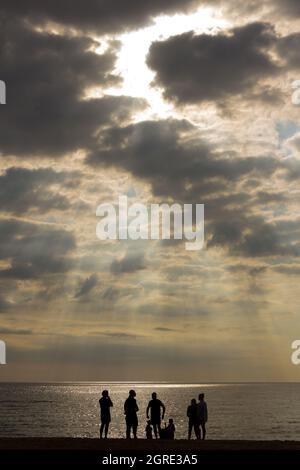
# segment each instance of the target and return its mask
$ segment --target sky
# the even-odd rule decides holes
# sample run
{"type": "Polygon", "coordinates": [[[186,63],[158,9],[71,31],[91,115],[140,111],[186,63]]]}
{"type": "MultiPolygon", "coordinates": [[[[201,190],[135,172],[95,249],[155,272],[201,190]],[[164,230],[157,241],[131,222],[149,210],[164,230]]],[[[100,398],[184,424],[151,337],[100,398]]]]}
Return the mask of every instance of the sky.
{"type": "Polygon", "coordinates": [[[0,79],[6,82],[6,104],[0,106],[0,338],[7,346],[7,365],[0,367],[0,381],[167,381],[184,382],[299,381],[300,369],[291,364],[291,343],[300,336],[299,306],[300,246],[299,186],[300,174],[300,95],[296,81],[300,79],[300,4],[298,0],[229,0],[106,0],[76,1],[0,0],[0,79]],[[127,195],[129,202],[205,204],[205,248],[200,251],[186,251],[184,242],[155,240],[98,240],[96,234],[98,204],[117,203],[119,195],[127,195]]]}

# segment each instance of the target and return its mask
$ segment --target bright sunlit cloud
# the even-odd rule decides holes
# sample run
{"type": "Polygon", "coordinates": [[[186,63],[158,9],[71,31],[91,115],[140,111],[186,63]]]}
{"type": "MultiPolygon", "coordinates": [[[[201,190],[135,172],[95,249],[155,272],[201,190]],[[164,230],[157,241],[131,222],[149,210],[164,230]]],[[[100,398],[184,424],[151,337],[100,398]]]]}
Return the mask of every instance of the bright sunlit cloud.
{"type": "Polygon", "coordinates": [[[213,9],[209,8],[201,8],[195,13],[188,15],[177,14],[173,16],[163,16],[156,18],[153,25],[143,29],[121,35],[118,39],[121,41],[122,45],[117,62],[115,73],[119,74],[123,80],[122,87],[107,90],[111,94],[119,95],[123,94],[128,96],[145,98],[149,104],[149,109],[136,115],[134,120],[139,121],[146,118],[166,118],[175,113],[173,105],[165,102],[160,91],[151,87],[151,83],[154,77],[154,73],[147,67],[146,60],[147,54],[152,42],[161,40],[165,40],[172,36],[182,34],[192,30],[196,33],[212,33],[219,29],[224,29],[229,27],[230,23],[223,18],[219,17],[213,9]]]}

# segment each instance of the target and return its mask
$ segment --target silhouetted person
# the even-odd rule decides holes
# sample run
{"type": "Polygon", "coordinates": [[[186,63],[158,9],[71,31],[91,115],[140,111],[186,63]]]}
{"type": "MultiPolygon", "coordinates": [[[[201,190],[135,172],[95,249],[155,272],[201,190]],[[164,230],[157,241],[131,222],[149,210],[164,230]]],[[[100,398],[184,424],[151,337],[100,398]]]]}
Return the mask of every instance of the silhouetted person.
{"type": "Polygon", "coordinates": [[[175,436],[175,426],[173,421],[170,417],[168,426],[166,427],[166,431],[167,439],[169,439],[173,440],[175,436]]]}
{"type": "Polygon", "coordinates": [[[137,437],[137,431],[138,423],[137,412],[139,409],[137,405],[136,398],[135,400],[136,393],[133,389],[129,391],[129,396],[126,400],[124,404],[124,411],[126,418],[126,438],[129,439],[131,438],[131,430],[132,428],[134,438],[136,439],[137,437]]]}
{"type": "Polygon", "coordinates": [[[147,425],[145,429],[146,435],[146,439],[152,439],[152,429],[151,422],[149,419],[147,422],[147,425]]]}
{"type": "Polygon", "coordinates": [[[165,411],[165,406],[158,398],[157,400],[157,395],[154,391],[154,393],[152,393],[152,400],[150,400],[148,404],[146,413],[147,417],[148,420],[149,418],[149,409],[150,411],[150,417],[151,423],[153,426],[154,433],[157,440],[161,427],[161,419],[164,419],[165,411]],[[162,417],[161,414],[161,408],[162,410],[162,417]]]}
{"type": "MultiPolygon", "coordinates": [[[[206,435],[206,423],[208,419],[208,414],[207,405],[205,401],[204,400],[204,394],[202,393],[200,394],[199,395],[199,401],[197,405],[197,414],[198,418],[199,430],[199,432],[201,428],[202,434],[202,440],[204,440],[206,435]]],[[[199,434],[199,440],[201,437],[201,431],[199,434]]]]}
{"type": "Polygon", "coordinates": [[[99,400],[100,408],[101,419],[100,432],[100,439],[102,438],[103,432],[104,429],[104,433],[106,439],[107,438],[109,426],[110,420],[111,422],[110,408],[114,406],[109,396],[109,392],[107,390],[103,390],[102,394],[102,398],[99,400]]]}
{"type": "Polygon", "coordinates": [[[198,409],[196,401],[196,399],[192,399],[190,404],[187,409],[187,415],[189,419],[188,428],[188,438],[190,441],[191,437],[193,428],[197,439],[199,439],[200,429],[199,431],[198,414],[198,409]]]}

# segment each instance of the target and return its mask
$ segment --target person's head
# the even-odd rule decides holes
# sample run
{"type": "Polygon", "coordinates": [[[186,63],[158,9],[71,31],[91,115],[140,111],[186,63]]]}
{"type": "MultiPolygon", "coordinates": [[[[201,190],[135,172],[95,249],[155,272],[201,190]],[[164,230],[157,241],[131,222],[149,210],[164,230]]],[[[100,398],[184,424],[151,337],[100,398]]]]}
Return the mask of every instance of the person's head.
{"type": "Polygon", "coordinates": [[[204,400],[204,395],[205,397],[204,393],[200,393],[202,394],[199,394],[199,400],[202,401],[204,400]]]}
{"type": "Polygon", "coordinates": [[[173,419],[171,417],[169,420],[169,424],[173,424],[173,419]]]}
{"type": "Polygon", "coordinates": [[[108,390],[103,390],[102,392],[102,396],[105,398],[109,396],[109,394],[108,390]]]}
{"type": "Polygon", "coordinates": [[[136,394],[135,390],[130,390],[129,392],[129,396],[133,398],[137,395],[136,394]]]}
{"type": "Polygon", "coordinates": [[[157,398],[157,394],[158,393],[154,392],[152,394],[152,399],[156,399],[157,398]]]}
{"type": "Polygon", "coordinates": [[[196,399],[192,399],[191,401],[191,405],[196,405],[196,399]]]}

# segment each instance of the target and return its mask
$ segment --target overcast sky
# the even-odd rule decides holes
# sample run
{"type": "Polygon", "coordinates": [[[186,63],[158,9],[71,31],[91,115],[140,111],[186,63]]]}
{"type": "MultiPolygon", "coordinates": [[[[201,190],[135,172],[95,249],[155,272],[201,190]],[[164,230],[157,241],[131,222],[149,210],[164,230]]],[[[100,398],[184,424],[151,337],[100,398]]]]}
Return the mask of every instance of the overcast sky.
{"type": "Polygon", "coordinates": [[[204,381],[299,380],[299,369],[290,363],[291,343],[300,336],[299,305],[300,246],[300,156],[300,108],[295,101],[295,81],[300,79],[300,2],[296,0],[229,0],[104,0],[78,1],[0,0],[0,79],[7,83],[7,104],[0,107],[0,338],[7,343],[7,366],[0,368],[0,380],[137,380],[204,381]],[[117,203],[119,195],[127,195],[130,202],[205,203],[205,250],[186,252],[184,242],[140,241],[101,241],[96,238],[96,207],[103,202],[117,203]]]}

